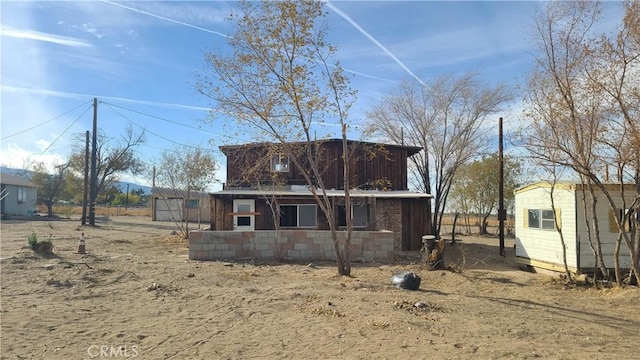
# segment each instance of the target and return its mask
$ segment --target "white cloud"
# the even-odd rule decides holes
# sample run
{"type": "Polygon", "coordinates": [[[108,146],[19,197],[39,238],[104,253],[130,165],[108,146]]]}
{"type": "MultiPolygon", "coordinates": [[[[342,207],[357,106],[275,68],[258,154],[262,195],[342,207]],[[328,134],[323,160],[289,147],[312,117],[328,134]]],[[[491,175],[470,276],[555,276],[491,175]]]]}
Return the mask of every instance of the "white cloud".
{"type": "Polygon", "coordinates": [[[21,147],[13,142],[8,144],[3,144],[2,149],[0,152],[0,165],[11,168],[24,169],[31,168],[36,163],[40,162],[44,163],[48,170],[53,171],[55,165],[64,163],[65,159],[62,155],[45,153],[46,154],[35,153],[21,147]]]}
{"type": "Polygon", "coordinates": [[[39,150],[43,151],[50,147],[51,146],[51,142],[44,139],[39,139],[41,140],[37,140],[35,145],[39,150]]]}
{"type": "Polygon", "coordinates": [[[86,23],[81,25],[81,29],[86,32],[95,36],[99,39],[103,39],[102,38],[104,35],[100,33],[94,25],[90,23],[86,23]]]}

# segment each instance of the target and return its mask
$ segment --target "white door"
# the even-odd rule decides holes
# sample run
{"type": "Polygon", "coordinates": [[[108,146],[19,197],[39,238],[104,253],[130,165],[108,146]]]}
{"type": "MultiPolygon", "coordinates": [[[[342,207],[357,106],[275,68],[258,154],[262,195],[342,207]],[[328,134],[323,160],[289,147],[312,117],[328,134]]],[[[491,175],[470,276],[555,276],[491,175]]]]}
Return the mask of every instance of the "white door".
{"type": "Polygon", "coordinates": [[[255,229],[254,221],[255,221],[255,199],[233,199],[233,218],[234,230],[239,231],[254,231],[255,229]]]}

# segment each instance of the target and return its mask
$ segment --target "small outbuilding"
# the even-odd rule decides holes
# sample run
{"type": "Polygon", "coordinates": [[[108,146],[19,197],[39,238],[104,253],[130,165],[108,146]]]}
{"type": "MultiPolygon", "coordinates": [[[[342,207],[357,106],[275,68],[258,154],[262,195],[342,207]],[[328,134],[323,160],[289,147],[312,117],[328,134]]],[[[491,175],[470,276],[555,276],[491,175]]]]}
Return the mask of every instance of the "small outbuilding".
{"type": "Polygon", "coordinates": [[[156,187],[152,188],[152,221],[177,221],[202,222],[209,222],[211,215],[211,211],[209,193],[197,191],[190,191],[187,195],[187,191],[156,187]]]}
{"type": "MultiPolygon", "coordinates": [[[[521,187],[515,191],[515,239],[516,261],[521,265],[556,271],[564,271],[562,242],[556,224],[564,237],[569,270],[578,273],[586,273],[596,268],[596,259],[590,241],[588,225],[592,227],[592,202],[591,197],[582,184],[573,182],[560,182],[553,184],[546,182],[538,182],[521,187]],[[553,209],[551,196],[553,188],[553,209]],[[586,198],[586,208],[583,200],[586,198]]],[[[596,189],[597,200],[595,209],[597,217],[604,262],[607,268],[614,269],[614,252],[618,231],[615,213],[619,216],[628,210],[621,207],[623,198],[620,184],[606,186],[615,202],[620,208],[613,209],[601,190],[596,189]]],[[[621,244],[619,260],[621,268],[629,269],[631,263],[629,250],[625,243],[621,244]]],[[[624,198],[627,205],[632,204],[637,194],[634,185],[625,185],[624,198]]],[[[630,224],[626,224],[628,230],[630,224]]]]}
{"type": "Polygon", "coordinates": [[[27,180],[5,173],[0,173],[0,210],[3,218],[10,216],[32,216],[36,214],[37,198],[37,185],[27,180]]]}

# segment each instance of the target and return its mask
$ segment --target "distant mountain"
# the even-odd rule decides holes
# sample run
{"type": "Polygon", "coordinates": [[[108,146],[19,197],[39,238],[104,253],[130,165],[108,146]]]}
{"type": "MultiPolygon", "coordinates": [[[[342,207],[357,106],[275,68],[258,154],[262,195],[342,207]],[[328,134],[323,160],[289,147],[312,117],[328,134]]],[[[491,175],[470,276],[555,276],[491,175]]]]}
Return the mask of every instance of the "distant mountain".
{"type": "MultiPolygon", "coordinates": [[[[151,187],[134,183],[120,181],[115,184],[122,192],[127,192],[127,185],[129,185],[129,191],[137,190],[138,189],[142,189],[145,195],[151,194],[151,187]]],[[[0,166],[0,172],[15,176],[22,177],[26,178],[30,180],[32,172],[28,170],[23,169],[7,168],[9,167],[0,166]]]]}
{"type": "Polygon", "coordinates": [[[21,169],[7,168],[9,167],[0,166],[0,171],[1,173],[5,173],[10,175],[20,177],[24,174],[25,174],[27,178],[31,178],[31,172],[27,170],[21,169]]]}
{"type": "Polygon", "coordinates": [[[133,191],[134,190],[141,189],[143,190],[145,195],[150,195],[151,193],[151,189],[153,189],[149,186],[140,185],[135,183],[125,182],[120,181],[120,182],[115,183],[118,187],[123,193],[127,191],[127,185],[129,185],[129,192],[133,191]]]}

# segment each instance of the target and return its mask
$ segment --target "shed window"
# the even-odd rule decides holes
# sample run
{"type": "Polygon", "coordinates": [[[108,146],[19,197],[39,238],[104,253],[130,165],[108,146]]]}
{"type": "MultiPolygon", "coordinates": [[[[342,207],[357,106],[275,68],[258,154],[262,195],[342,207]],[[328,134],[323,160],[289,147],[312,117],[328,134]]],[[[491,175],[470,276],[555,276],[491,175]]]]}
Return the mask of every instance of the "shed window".
{"type": "Polygon", "coordinates": [[[528,228],[532,228],[539,229],[540,227],[540,213],[538,209],[529,209],[528,212],[528,228]]]}
{"type": "Polygon", "coordinates": [[[195,209],[199,208],[199,199],[189,199],[187,202],[187,208],[190,209],[195,209]]]}
{"type": "Polygon", "coordinates": [[[26,202],[27,194],[27,189],[24,187],[19,187],[21,186],[17,187],[17,200],[18,204],[22,204],[26,202]]]}
{"type": "Polygon", "coordinates": [[[315,228],[317,224],[317,205],[313,204],[304,204],[300,205],[280,205],[280,227],[302,227],[315,228]]]}
{"type": "MultiPolygon", "coordinates": [[[[556,226],[556,220],[554,215],[554,211],[550,209],[528,209],[527,223],[526,227],[530,229],[555,230],[556,226]]],[[[556,212],[559,213],[559,209],[556,209],[556,212]]]]}
{"type": "Polygon", "coordinates": [[[271,158],[271,171],[274,172],[288,172],[289,170],[289,160],[288,156],[281,154],[274,154],[271,158]]]}
{"type": "Polygon", "coordinates": [[[617,219],[625,219],[623,220],[624,226],[624,232],[630,232],[633,225],[633,221],[640,222],[640,212],[636,210],[632,209],[618,209],[618,218],[616,219],[612,214],[610,210],[609,223],[609,228],[610,232],[618,233],[617,219]]]}
{"type": "Polygon", "coordinates": [[[554,214],[553,210],[541,210],[541,228],[544,230],[554,230],[555,228],[555,223],[554,214]]]}

